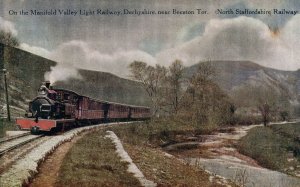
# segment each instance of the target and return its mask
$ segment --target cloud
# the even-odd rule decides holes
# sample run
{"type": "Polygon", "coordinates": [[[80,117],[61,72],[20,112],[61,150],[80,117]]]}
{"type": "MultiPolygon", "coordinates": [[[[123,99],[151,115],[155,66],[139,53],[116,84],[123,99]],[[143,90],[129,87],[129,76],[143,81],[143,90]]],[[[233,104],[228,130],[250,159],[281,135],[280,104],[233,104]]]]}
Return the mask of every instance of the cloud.
{"type": "Polygon", "coordinates": [[[269,29],[267,25],[258,19],[247,17],[240,17],[229,19],[212,19],[206,25],[204,33],[190,41],[170,49],[163,51],[156,56],[158,62],[163,62],[166,66],[176,59],[181,59],[185,65],[192,65],[203,60],[249,60],[257,63],[261,65],[277,69],[288,70],[295,70],[300,68],[299,57],[298,49],[300,36],[299,25],[300,17],[298,15],[293,17],[279,33],[275,33],[269,29]]]}
{"type": "Polygon", "coordinates": [[[277,60],[277,64],[279,62],[283,62],[277,65],[280,67],[284,67],[286,66],[290,67],[285,69],[294,70],[295,70],[300,68],[300,55],[299,51],[300,41],[300,24],[299,26],[300,20],[300,16],[299,14],[295,16],[288,22],[287,23],[284,28],[281,32],[279,36],[280,38],[280,44],[276,52],[274,53],[277,54],[270,57],[277,58],[272,60],[276,63],[276,59],[281,59],[281,61],[277,60]]]}
{"type": "Polygon", "coordinates": [[[13,24],[12,22],[2,19],[4,18],[0,17],[0,30],[2,30],[6,32],[11,32],[12,34],[12,35],[16,36],[18,33],[16,29],[15,28],[14,22],[13,24]]]}
{"type": "MultiPolygon", "coordinates": [[[[300,68],[300,55],[298,47],[300,44],[300,15],[296,15],[287,22],[284,27],[277,32],[270,30],[267,24],[257,18],[245,17],[244,16],[227,19],[211,19],[204,26],[204,23],[198,24],[194,23],[176,33],[178,42],[173,48],[163,49],[155,56],[137,48],[123,48],[112,51],[103,51],[90,43],[82,40],[73,40],[60,44],[55,50],[51,51],[38,47],[28,45],[24,43],[20,46],[24,49],[40,55],[58,62],[58,65],[51,70],[45,77],[53,81],[60,80],[66,80],[71,77],[76,78],[81,78],[77,70],[82,69],[110,72],[119,76],[124,77],[128,77],[128,65],[135,60],[146,62],[151,65],[158,63],[167,66],[177,59],[183,60],[184,65],[189,66],[205,60],[249,60],[257,63],[263,66],[284,70],[296,70],[300,68]]],[[[152,47],[150,42],[146,47],[152,47]]]]}
{"type": "Polygon", "coordinates": [[[177,40],[176,38],[177,44],[178,44],[186,42],[198,36],[204,32],[205,26],[204,21],[203,23],[199,23],[198,21],[196,22],[194,22],[187,24],[188,25],[179,30],[178,34],[177,35],[177,40]]]}
{"type": "Polygon", "coordinates": [[[53,82],[60,80],[66,80],[69,78],[81,78],[77,70],[80,69],[97,70],[95,71],[109,72],[122,77],[127,77],[129,74],[128,65],[135,60],[139,61],[143,61],[148,63],[152,65],[156,64],[156,60],[149,54],[145,52],[139,50],[123,51],[116,51],[110,54],[106,53],[102,53],[95,49],[90,47],[88,43],[78,40],[74,40],[62,44],[55,50],[50,53],[50,58],[58,62],[57,66],[52,68],[50,72],[44,77],[53,82]]]}
{"type": "Polygon", "coordinates": [[[295,16],[286,24],[286,25],[281,34],[281,36],[282,40],[286,41],[287,47],[288,47],[293,50],[297,50],[298,46],[299,48],[300,40],[300,24],[299,26],[300,20],[300,16],[299,14],[295,16]]]}
{"type": "MultiPolygon", "coordinates": [[[[33,46],[30,45],[25,43],[21,43],[20,46],[20,48],[24,50],[40,56],[47,58],[49,58],[50,52],[50,51],[41,47],[33,46]]],[[[12,22],[6,20],[1,17],[0,18],[0,30],[4,30],[3,31],[12,33],[12,35],[17,37],[18,33],[18,32],[15,27],[15,24],[12,22]]]]}
{"type": "MultiPolygon", "coordinates": [[[[299,10],[300,6],[300,2],[297,0],[287,0],[289,1],[276,0],[268,1],[254,0],[248,1],[250,0],[240,0],[238,1],[234,1],[230,2],[226,6],[222,6],[224,10],[233,9],[233,10],[238,9],[242,10],[247,9],[253,10],[257,9],[262,10],[273,11],[273,9],[278,9],[295,10],[299,10]]],[[[282,28],[293,16],[294,15],[286,14],[277,14],[279,15],[273,14],[271,16],[267,14],[249,14],[246,16],[251,17],[253,17],[262,21],[268,25],[274,28],[282,28]]],[[[221,15],[218,15],[219,17],[224,18],[232,18],[240,16],[241,15],[235,14],[225,14],[221,15]]]]}

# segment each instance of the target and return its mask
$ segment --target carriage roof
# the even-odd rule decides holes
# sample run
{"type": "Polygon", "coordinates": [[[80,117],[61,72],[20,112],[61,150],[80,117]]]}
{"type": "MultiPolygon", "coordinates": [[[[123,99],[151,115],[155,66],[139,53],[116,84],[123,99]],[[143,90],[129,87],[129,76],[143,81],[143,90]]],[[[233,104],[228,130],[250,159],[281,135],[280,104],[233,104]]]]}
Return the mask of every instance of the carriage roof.
{"type": "Polygon", "coordinates": [[[118,105],[130,107],[139,108],[145,108],[150,109],[150,107],[144,106],[132,105],[121,103],[114,102],[102,100],[92,98],[92,97],[82,95],[74,91],[66,89],[58,88],[53,88],[54,91],[62,91],[71,93],[78,96],[79,97],[85,97],[90,99],[91,100],[98,102],[106,103],[109,104],[118,105]]]}

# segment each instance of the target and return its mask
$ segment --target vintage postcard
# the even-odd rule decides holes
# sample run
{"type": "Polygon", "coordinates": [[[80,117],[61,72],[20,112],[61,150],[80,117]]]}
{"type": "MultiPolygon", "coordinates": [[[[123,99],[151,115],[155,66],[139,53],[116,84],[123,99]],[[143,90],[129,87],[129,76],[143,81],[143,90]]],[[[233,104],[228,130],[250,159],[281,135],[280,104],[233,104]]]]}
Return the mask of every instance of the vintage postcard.
{"type": "Polygon", "coordinates": [[[0,5],[0,187],[19,186],[201,186],[300,187],[300,2],[293,0],[154,0],[150,1],[142,0],[86,0],[1,0],[0,5]]]}

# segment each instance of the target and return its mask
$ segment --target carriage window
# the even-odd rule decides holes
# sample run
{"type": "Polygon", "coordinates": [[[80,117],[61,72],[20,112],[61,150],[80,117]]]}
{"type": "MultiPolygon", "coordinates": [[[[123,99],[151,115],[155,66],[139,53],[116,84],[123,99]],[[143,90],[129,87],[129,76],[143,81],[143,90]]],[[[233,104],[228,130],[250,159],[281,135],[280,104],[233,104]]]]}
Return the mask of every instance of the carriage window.
{"type": "Polygon", "coordinates": [[[69,100],[70,95],[68,94],[64,94],[64,100],[69,100]]]}
{"type": "Polygon", "coordinates": [[[76,96],[73,97],[73,102],[77,102],[78,101],[78,97],[76,96]]]}
{"type": "Polygon", "coordinates": [[[57,100],[60,101],[61,101],[62,96],[61,93],[58,93],[57,96],[57,100]]]}

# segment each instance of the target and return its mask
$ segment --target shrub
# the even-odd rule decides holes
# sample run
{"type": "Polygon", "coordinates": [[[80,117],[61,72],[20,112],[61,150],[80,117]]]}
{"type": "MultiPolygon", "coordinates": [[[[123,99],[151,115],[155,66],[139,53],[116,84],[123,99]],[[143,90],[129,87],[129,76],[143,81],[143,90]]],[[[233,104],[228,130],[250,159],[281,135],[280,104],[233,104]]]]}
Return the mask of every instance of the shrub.
{"type": "Polygon", "coordinates": [[[261,165],[268,168],[286,172],[286,168],[295,167],[300,164],[300,156],[299,152],[300,148],[300,143],[296,141],[294,137],[299,134],[300,130],[299,124],[282,124],[280,125],[273,125],[269,127],[257,127],[250,130],[247,135],[240,140],[237,145],[238,150],[242,153],[251,157],[258,161],[261,165]],[[294,157],[298,158],[298,162],[296,158],[294,162],[287,162],[291,152],[294,157]]]}

